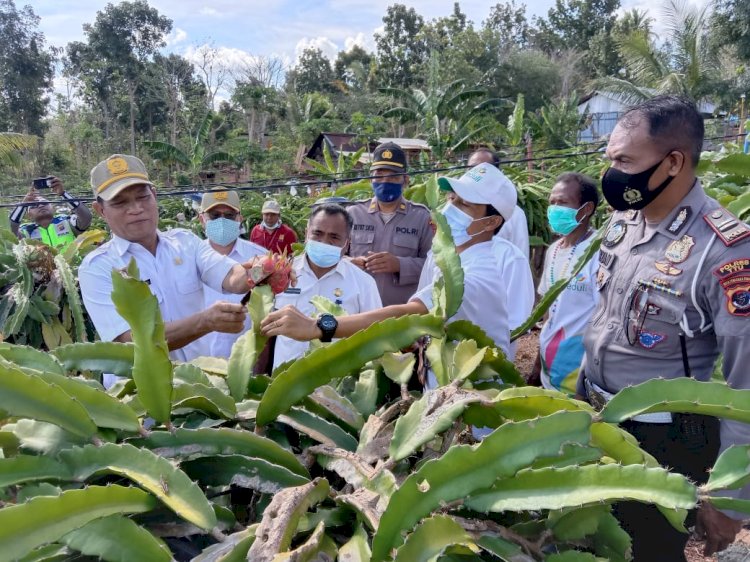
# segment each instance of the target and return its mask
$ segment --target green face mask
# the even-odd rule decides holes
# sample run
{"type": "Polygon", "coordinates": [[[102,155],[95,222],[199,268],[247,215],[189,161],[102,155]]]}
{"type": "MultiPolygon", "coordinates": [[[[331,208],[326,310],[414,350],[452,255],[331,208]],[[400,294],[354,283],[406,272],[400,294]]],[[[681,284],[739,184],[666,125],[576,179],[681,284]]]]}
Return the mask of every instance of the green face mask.
{"type": "Polygon", "coordinates": [[[570,234],[581,223],[576,218],[578,212],[583,206],[576,209],[558,205],[549,205],[547,211],[548,222],[552,230],[556,233],[564,236],[570,234]]]}

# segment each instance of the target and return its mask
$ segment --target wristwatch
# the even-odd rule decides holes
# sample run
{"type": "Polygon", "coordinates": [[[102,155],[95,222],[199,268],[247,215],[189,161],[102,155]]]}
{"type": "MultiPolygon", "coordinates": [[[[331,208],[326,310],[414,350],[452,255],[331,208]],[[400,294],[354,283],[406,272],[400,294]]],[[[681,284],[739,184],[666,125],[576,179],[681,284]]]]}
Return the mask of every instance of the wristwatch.
{"type": "Polygon", "coordinates": [[[324,313],[319,316],[316,324],[322,333],[320,340],[322,342],[331,342],[337,328],[338,322],[332,314],[324,313]]]}

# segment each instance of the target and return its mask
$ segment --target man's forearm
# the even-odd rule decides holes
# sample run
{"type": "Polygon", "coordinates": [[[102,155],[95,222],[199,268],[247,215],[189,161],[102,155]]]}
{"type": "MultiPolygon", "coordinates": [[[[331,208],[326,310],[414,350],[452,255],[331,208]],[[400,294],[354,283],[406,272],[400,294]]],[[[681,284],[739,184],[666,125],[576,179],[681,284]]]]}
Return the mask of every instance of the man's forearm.
{"type": "Polygon", "coordinates": [[[393,305],[365,312],[347,316],[337,317],[338,325],[334,337],[339,338],[347,337],[378,322],[391,318],[396,318],[411,314],[426,314],[428,310],[421,301],[416,300],[400,305],[393,305]]]}
{"type": "Polygon", "coordinates": [[[85,204],[81,203],[75,208],[74,212],[77,218],[76,225],[76,229],[82,232],[88,229],[91,224],[92,218],[92,213],[85,204]]]}
{"type": "Polygon", "coordinates": [[[247,270],[241,265],[237,264],[231,269],[224,279],[222,285],[222,289],[227,293],[243,294],[248,292],[250,289],[248,282],[247,270]]]}
{"type": "MultiPolygon", "coordinates": [[[[188,317],[174,321],[165,323],[165,337],[170,351],[179,349],[188,344],[211,332],[204,321],[202,313],[197,313],[188,317]]],[[[115,341],[122,343],[132,342],[132,338],[131,331],[128,331],[115,338],[115,341]]]]}

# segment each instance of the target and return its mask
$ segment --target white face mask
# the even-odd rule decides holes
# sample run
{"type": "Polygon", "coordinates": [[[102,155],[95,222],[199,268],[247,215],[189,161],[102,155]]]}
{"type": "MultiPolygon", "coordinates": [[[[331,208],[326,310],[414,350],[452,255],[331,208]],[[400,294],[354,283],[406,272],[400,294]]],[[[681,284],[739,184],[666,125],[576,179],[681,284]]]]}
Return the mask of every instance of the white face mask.
{"type": "Polygon", "coordinates": [[[282,223],[281,219],[279,219],[275,224],[271,225],[270,225],[264,221],[262,223],[263,227],[267,229],[268,230],[274,230],[280,227],[282,223]]]}
{"type": "Polygon", "coordinates": [[[443,208],[442,213],[445,217],[451,230],[452,237],[453,237],[455,246],[460,246],[471,240],[475,235],[468,234],[467,229],[474,221],[472,217],[449,202],[443,208]]]}

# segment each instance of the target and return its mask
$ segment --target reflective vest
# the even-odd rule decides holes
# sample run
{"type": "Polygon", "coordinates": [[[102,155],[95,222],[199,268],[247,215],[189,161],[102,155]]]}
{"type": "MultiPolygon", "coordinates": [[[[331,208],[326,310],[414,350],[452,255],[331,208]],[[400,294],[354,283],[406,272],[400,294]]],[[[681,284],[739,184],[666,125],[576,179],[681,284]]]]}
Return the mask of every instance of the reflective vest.
{"type": "Polygon", "coordinates": [[[46,228],[40,226],[35,223],[27,223],[20,225],[19,230],[22,237],[38,240],[49,246],[63,250],[72,242],[75,240],[76,236],[69,217],[64,215],[56,215],[46,228]]]}

